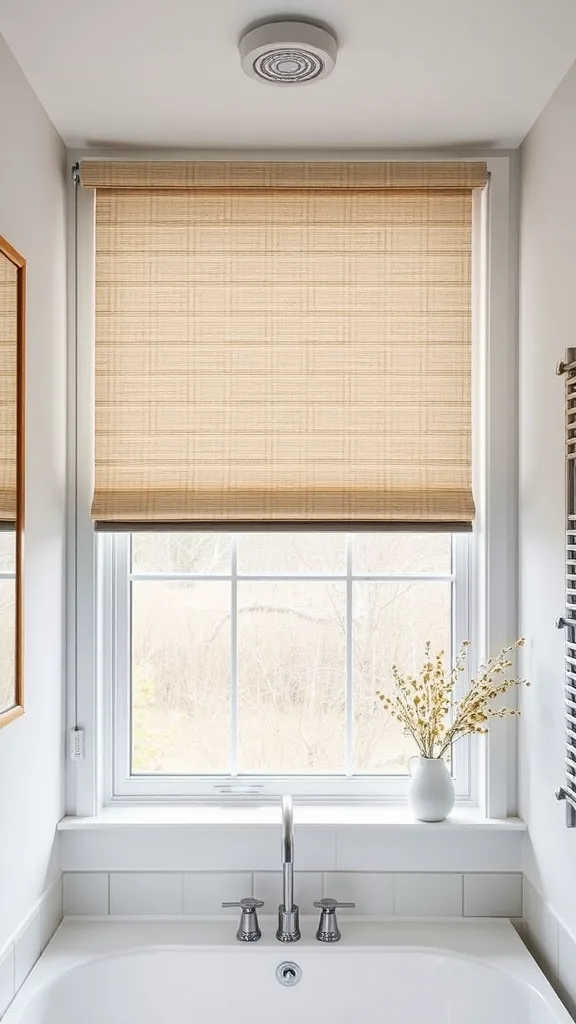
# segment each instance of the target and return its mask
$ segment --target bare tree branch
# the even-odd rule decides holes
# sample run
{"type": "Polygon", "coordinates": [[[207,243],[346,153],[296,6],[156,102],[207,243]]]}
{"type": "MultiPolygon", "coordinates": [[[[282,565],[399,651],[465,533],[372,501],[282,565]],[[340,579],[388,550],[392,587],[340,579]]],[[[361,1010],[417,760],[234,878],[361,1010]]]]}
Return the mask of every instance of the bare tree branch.
{"type": "MultiPolygon", "coordinates": [[[[268,614],[292,614],[302,619],[312,622],[322,622],[334,624],[334,619],[331,615],[320,612],[315,612],[293,606],[280,604],[272,605],[265,603],[253,603],[238,608],[238,615],[249,612],[262,612],[268,614]]],[[[230,613],[226,613],[217,625],[206,643],[207,647],[211,644],[218,634],[223,626],[230,618],[230,613]]]]}

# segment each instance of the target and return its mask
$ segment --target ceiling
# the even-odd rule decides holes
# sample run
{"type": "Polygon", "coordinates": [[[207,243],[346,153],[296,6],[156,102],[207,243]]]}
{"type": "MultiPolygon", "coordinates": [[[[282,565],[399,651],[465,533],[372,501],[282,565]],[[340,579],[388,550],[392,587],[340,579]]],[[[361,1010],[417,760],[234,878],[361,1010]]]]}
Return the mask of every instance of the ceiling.
{"type": "Polygon", "coordinates": [[[576,3],[572,0],[255,0],[97,0],[0,0],[0,30],[64,140],[70,145],[222,148],[335,147],[514,146],[522,139],[576,57],[576,3]],[[236,44],[243,28],[268,17],[303,17],[332,26],[341,44],[335,72],[325,80],[293,88],[274,87],[251,80],[241,70],[236,44]]]}

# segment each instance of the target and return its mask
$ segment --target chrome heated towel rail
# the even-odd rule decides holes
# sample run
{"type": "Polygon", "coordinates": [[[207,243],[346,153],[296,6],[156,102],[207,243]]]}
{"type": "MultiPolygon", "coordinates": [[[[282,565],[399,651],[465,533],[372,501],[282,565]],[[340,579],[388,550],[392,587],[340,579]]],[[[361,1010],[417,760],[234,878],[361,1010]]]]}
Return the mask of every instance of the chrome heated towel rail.
{"type": "Polygon", "coordinates": [[[566,738],[565,761],[565,781],[556,792],[556,799],[566,801],[566,825],[571,828],[576,827],[576,347],[566,350],[566,360],[557,364],[556,373],[565,377],[565,451],[566,473],[566,567],[565,584],[566,601],[565,612],[556,622],[556,628],[565,630],[565,716],[566,738]]]}

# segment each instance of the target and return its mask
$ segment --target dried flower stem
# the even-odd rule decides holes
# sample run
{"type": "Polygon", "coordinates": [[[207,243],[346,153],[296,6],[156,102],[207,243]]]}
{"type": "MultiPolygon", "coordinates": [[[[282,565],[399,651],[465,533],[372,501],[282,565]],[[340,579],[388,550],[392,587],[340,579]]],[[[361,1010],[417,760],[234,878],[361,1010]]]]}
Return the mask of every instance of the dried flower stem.
{"type": "Polygon", "coordinates": [[[393,692],[391,696],[378,692],[378,696],[386,710],[402,724],[406,735],[412,736],[421,755],[426,758],[442,758],[453,743],[465,735],[486,733],[489,718],[520,714],[516,709],[502,707],[494,708],[491,703],[513,687],[527,682],[521,679],[507,677],[506,672],[513,666],[509,655],[524,644],[522,637],[481,666],[477,677],[471,680],[468,691],[462,699],[455,701],[454,696],[460,677],[465,670],[469,645],[467,641],[461,645],[453,669],[447,674],[445,670],[443,650],[431,657],[431,642],[426,642],[424,662],[417,676],[402,675],[395,664],[392,668],[393,692]]]}

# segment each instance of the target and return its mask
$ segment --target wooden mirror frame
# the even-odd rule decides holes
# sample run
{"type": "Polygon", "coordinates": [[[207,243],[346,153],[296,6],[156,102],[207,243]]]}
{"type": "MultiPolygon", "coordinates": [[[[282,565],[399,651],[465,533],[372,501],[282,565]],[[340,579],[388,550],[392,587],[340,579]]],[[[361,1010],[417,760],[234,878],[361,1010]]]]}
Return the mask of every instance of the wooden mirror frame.
{"type": "Polygon", "coordinates": [[[25,508],[25,355],[26,333],[26,260],[0,235],[0,254],[4,255],[17,269],[17,350],[16,373],[16,542],[15,579],[15,705],[0,713],[0,729],[24,713],[24,673],[23,664],[24,642],[24,602],[23,571],[25,508]]]}

